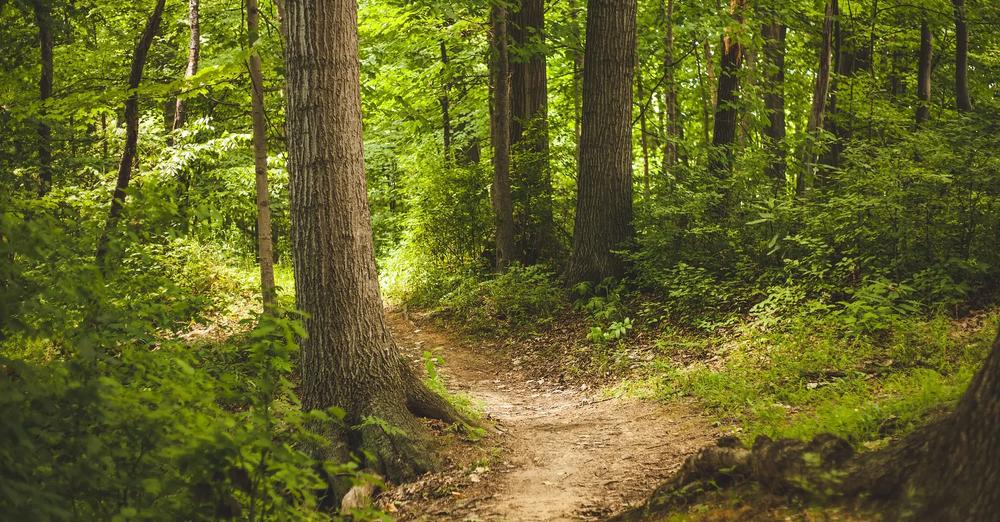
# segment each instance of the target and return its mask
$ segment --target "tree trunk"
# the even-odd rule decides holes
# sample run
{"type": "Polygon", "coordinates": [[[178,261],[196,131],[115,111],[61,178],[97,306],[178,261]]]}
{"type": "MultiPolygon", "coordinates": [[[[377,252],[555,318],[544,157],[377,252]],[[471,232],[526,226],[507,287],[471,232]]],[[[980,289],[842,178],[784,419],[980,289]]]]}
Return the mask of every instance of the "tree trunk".
{"type": "Polygon", "coordinates": [[[827,98],[829,93],[831,66],[833,47],[834,20],[839,14],[838,0],[828,0],[826,6],[819,53],[819,63],[812,98],[811,109],[806,130],[806,140],[803,147],[802,166],[796,177],[796,195],[800,197],[804,196],[808,183],[814,175],[817,155],[816,148],[816,142],[819,138],[820,131],[824,128],[827,98]]]}
{"type": "Polygon", "coordinates": [[[132,61],[128,83],[130,94],[126,101],[124,109],[126,128],[126,136],[124,148],[119,166],[116,184],[112,197],[108,218],[98,242],[95,258],[100,269],[104,270],[110,235],[115,229],[124,205],[127,189],[131,178],[133,163],[136,159],[139,124],[138,88],[141,81],[148,52],[161,21],[165,0],[158,0],[137,45],[132,61]]]}
{"type": "Polygon", "coordinates": [[[648,142],[647,119],[647,111],[650,101],[645,93],[643,82],[641,67],[636,67],[636,87],[640,102],[640,141],[642,153],[643,167],[643,179],[644,191],[643,196],[648,199],[650,195],[650,176],[648,142]]]}
{"type": "Polygon", "coordinates": [[[353,0],[288,0],[285,4],[288,138],[293,261],[298,309],[306,313],[305,325],[308,335],[301,340],[301,398],[305,410],[341,407],[347,412],[346,425],[327,434],[337,444],[332,457],[343,459],[348,451],[357,451],[364,464],[392,481],[410,479],[433,467],[436,461],[416,415],[451,421],[459,418],[452,408],[419,381],[402,359],[387,326],[377,278],[364,170],[357,26],[357,3],[353,0]]]}
{"type": "Polygon", "coordinates": [[[450,99],[449,95],[450,85],[450,76],[449,61],[446,43],[443,39],[440,42],[440,56],[442,68],[442,79],[441,94],[439,98],[442,112],[443,145],[444,153],[444,164],[446,167],[452,164],[453,160],[453,156],[451,151],[452,133],[450,111],[450,99]]]}
{"type": "Polygon", "coordinates": [[[47,113],[46,103],[52,93],[53,83],[53,40],[51,28],[51,6],[48,0],[33,0],[34,15],[38,29],[41,70],[39,80],[40,99],[41,103],[40,118],[38,125],[39,185],[39,196],[44,196],[50,190],[52,182],[51,153],[51,129],[46,120],[47,113]]]}
{"type": "MultiPolygon", "coordinates": [[[[273,262],[274,264],[268,182],[267,146],[263,80],[260,54],[255,47],[258,38],[259,26],[259,10],[257,0],[247,0],[247,36],[250,53],[248,66],[251,80],[253,141],[257,213],[257,231],[258,253],[260,268],[262,297],[265,313],[273,312],[276,300],[273,262]]],[[[193,6],[198,0],[192,0],[193,6]]]]}
{"type": "Polygon", "coordinates": [[[491,134],[493,145],[493,179],[491,193],[491,200],[494,213],[495,235],[495,262],[497,270],[504,270],[514,258],[514,227],[510,178],[510,141],[511,137],[510,106],[510,76],[508,55],[507,16],[506,8],[495,4],[491,11],[491,58],[490,62],[492,95],[491,134]]]}
{"type": "Polygon", "coordinates": [[[553,248],[556,244],[553,234],[552,189],[549,162],[546,61],[545,52],[541,47],[544,43],[544,0],[521,0],[519,9],[513,13],[509,29],[512,44],[519,50],[512,55],[520,58],[510,61],[511,83],[511,166],[511,182],[514,192],[514,204],[518,258],[527,265],[554,256],[553,248]]]}
{"type": "Polygon", "coordinates": [[[918,104],[916,112],[916,122],[918,126],[923,124],[930,120],[931,91],[933,39],[928,22],[925,17],[921,23],[920,47],[918,61],[918,104]]]}
{"type": "Polygon", "coordinates": [[[765,147],[769,153],[769,162],[766,168],[766,173],[773,183],[775,194],[779,194],[783,191],[786,180],[786,150],[784,141],[786,136],[784,84],[786,39],[787,26],[773,20],[761,26],[766,62],[764,102],[768,117],[768,124],[763,130],[765,147]]]}
{"type": "Polygon", "coordinates": [[[956,33],[955,84],[957,110],[961,112],[969,112],[973,109],[968,86],[968,60],[969,38],[966,17],[965,0],[952,0],[954,7],[956,33]]]}
{"type": "MultiPolygon", "coordinates": [[[[199,12],[199,0],[189,0],[189,24],[190,30],[187,67],[185,73],[185,79],[189,79],[197,73],[199,64],[200,54],[200,35],[199,12]]],[[[182,127],[185,121],[185,107],[183,98],[178,97],[176,101],[172,126],[172,130],[176,130],[182,127]]]]}
{"type": "MultiPolygon", "coordinates": [[[[739,85],[738,78],[744,54],[742,46],[732,34],[726,34],[722,41],[722,57],[716,99],[712,146],[709,152],[709,171],[719,178],[727,177],[733,165],[734,155],[733,147],[736,137],[738,114],[737,102],[739,85]]],[[[731,0],[730,13],[738,22],[742,24],[745,0],[731,0]]]]}
{"type": "Polygon", "coordinates": [[[667,0],[665,8],[661,5],[664,11],[665,28],[664,45],[664,109],[666,113],[666,129],[664,147],[663,173],[667,174],[668,170],[678,162],[678,145],[681,135],[681,130],[677,88],[675,77],[674,48],[673,28],[674,24],[673,17],[674,0],[667,0]]]}
{"type": "Polygon", "coordinates": [[[633,236],[632,183],[632,85],[636,37],[636,0],[589,0],[586,31],[582,129],[573,248],[566,276],[569,285],[585,281],[598,282],[608,277],[619,277],[624,274],[625,264],[613,251],[624,246],[633,236]]]}

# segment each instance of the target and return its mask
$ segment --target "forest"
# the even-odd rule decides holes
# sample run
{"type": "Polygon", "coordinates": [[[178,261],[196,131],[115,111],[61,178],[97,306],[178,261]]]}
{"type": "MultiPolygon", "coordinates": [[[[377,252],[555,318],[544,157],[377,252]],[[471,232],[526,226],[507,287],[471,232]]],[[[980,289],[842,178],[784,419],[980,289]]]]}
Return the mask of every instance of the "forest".
{"type": "Polygon", "coordinates": [[[0,0],[0,521],[260,520],[651,521],[833,520],[996,521],[1000,506],[1000,157],[1000,3],[984,0],[0,0]]]}

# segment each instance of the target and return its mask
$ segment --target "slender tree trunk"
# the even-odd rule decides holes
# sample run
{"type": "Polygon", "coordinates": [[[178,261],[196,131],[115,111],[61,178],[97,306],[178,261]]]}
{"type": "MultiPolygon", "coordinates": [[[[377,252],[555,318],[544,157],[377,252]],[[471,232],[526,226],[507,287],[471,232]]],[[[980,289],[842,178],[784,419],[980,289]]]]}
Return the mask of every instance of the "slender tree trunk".
{"type": "Polygon", "coordinates": [[[139,119],[138,94],[137,90],[140,84],[147,55],[161,21],[165,0],[158,0],[138,42],[132,61],[128,83],[130,94],[126,101],[124,111],[126,127],[126,136],[124,148],[119,166],[116,184],[112,197],[108,218],[103,231],[98,241],[95,258],[100,269],[105,270],[105,259],[108,252],[109,239],[116,227],[122,211],[137,151],[139,119]]]}
{"type": "Polygon", "coordinates": [[[702,72],[702,67],[700,55],[695,53],[699,90],[701,95],[702,121],[702,136],[704,145],[707,151],[711,146],[710,133],[710,112],[714,105],[713,103],[710,103],[709,88],[706,84],[705,76],[702,72]]]}
{"type": "Polygon", "coordinates": [[[377,277],[364,169],[357,28],[357,3],[353,0],[287,0],[284,13],[288,38],[285,53],[287,77],[287,112],[293,263],[298,308],[306,313],[305,325],[308,335],[301,340],[301,397],[305,410],[341,407],[347,412],[344,427],[332,428],[326,437],[339,444],[329,457],[344,459],[348,451],[357,451],[364,464],[392,481],[409,479],[433,467],[436,461],[429,442],[416,416],[427,416],[449,421],[459,418],[445,401],[427,389],[404,362],[386,324],[377,277]]]}
{"type": "Polygon", "coordinates": [[[449,95],[450,87],[450,68],[446,42],[442,39],[440,42],[440,56],[442,67],[442,81],[440,102],[442,113],[443,142],[444,152],[444,166],[452,165],[453,157],[451,150],[452,135],[450,111],[450,99],[449,95]]]}
{"type": "Polygon", "coordinates": [[[580,8],[577,4],[577,0],[569,0],[570,4],[570,14],[572,27],[575,37],[575,44],[571,52],[573,64],[573,82],[574,124],[574,136],[576,140],[576,160],[579,161],[579,145],[581,134],[581,123],[582,119],[581,100],[581,82],[584,55],[578,47],[584,41],[580,33],[578,20],[580,8]]]}
{"type": "MultiPolygon", "coordinates": [[[[185,80],[193,77],[198,71],[200,55],[200,34],[199,11],[199,0],[189,0],[189,22],[190,32],[188,50],[188,58],[187,67],[185,73],[185,80]]],[[[179,96],[176,100],[173,118],[172,130],[176,130],[180,128],[184,125],[186,116],[184,99],[179,96]]]]}
{"type": "Polygon", "coordinates": [[[39,196],[45,196],[51,188],[52,180],[51,153],[51,129],[46,120],[47,115],[46,104],[52,93],[53,83],[53,39],[51,27],[51,9],[50,0],[33,0],[34,15],[38,29],[41,70],[39,80],[40,99],[41,103],[40,118],[38,125],[39,185],[39,196]]]}
{"type": "Polygon", "coordinates": [[[718,93],[716,89],[716,80],[714,56],[709,40],[707,36],[703,43],[703,50],[707,83],[711,101],[711,107],[714,108],[717,104],[717,97],[718,93]]]}
{"type": "Polygon", "coordinates": [[[641,67],[636,66],[636,84],[640,107],[640,139],[643,163],[643,176],[644,192],[643,196],[648,199],[650,195],[650,178],[648,136],[647,123],[647,109],[650,101],[647,97],[644,90],[641,67]]]}
{"type": "Polygon", "coordinates": [[[762,25],[762,32],[766,62],[764,102],[768,117],[768,125],[763,128],[765,146],[769,153],[769,162],[765,172],[773,182],[776,195],[782,193],[786,180],[786,150],[784,141],[786,136],[785,119],[784,77],[785,73],[786,26],[773,20],[762,25]]]}
{"type": "Polygon", "coordinates": [[[667,0],[664,8],[661,1],[661,6],[664,12],[665,29],[664,44],[664,109],[666,113],[666,129],[664,147],[663,173],[667,174],[668,170],[678,162],[678,144],[680,140],[681,130],[678,97],[675,75],[673,26],[674,22],[673,18],[674,0],[667,0]]]}
{"type": "Polygon", "coordinates": [[[491,199],[494,215],[496,268],[503,271],[514,259],[514,226],[510,177],[511,101],[510,76],[508,54],[507,9],[499,5],[493,5],[491,12],[491,74],[492,96],[491,133],[493,145],[493,176],[491,199]]]}
{"type": "Polygon", "coordinates": [[[511,120],[512,180],[517,243],[520,260],[526,264],[532,264],[540,260],[553,257],[556,252],[552,249],[557,245],[553,233],[552,190],[549,166],[546,59],[544,50],[539,47],[544,44],[544,0],[521,0],[520,7],[512,16],[509,31],[512,43],[519,51],[508,55],[521,57],[510,62],[511,78],[511,120]]]}
{"type": "MultiPolygon", "coordinates": [[[[709,159],[709,171],[719,178],[727,177],[732,167],[734,156],[733,146],[736,139],[738,116],[737,102],[739,87],[738,77],[744,54],[742,45],[729,33],[723,37],[722,46],[721,71],[718,78],[712,146],[709,159]]],[[[742,24],[745,0],[731,0],[730,13],[738,22],[742,24]]]]}
{"type": "Polygon", "coordinates": [[[953,0],[956,32],[955,85],[957,109],[961,112],[969,112],[973,109],[968,86],[968,61],[969,37],[966,16],[965,0],[953,0]]]}
{"type": "MultiPolygon", "coordinates": [[[[250,51],[249,64],[252,93],[252,116],[257,214],[257,231],[258,253],[260,267],[262,296],[265,313],[273,312],[276,301],[274,274],[274,264],[268,181],[267,146],[262,65],[260,55],[255,47],[258,39],[259,29],[259,9],[257,0],[247,0],[247,40],[250,51]]],[[[197,0],[192,0],[193,5],[197,0]]]]}
{"type": "Polygon", "coordinates": [[[920,45],[918,63],[918,104],[916,112],[916,121],[917,125],[921,125],[930,120],[931,91],[933,38],[927,19],[925,17],[921,23],[920,45]]]}
{"type": "Polygon", "coordinates": [[[806,141],[803,147],[802,166],[796,177],[796,196],[804,196],[808,183],[814,175],[817,155],[816,143],[823,128],[830,85],[830,78],[833,49],[833,42],[834,22],[839,13],[838,0],[828,0],[826,6],[819,53],[819,62],[813,91],[811,109],[806,130],[806,141]]]}
{"type": "Polygon", "coordinates": [[[634,67],[636,36],[636,0],[589,0],[586,32],[582,131],[572,256],[565,276],[570,285],[583,281],[598,282],[608,277],[619,277],[624,274],[625,262],[612,251],[623,247],[633,237],[632,182],[632,83],[634,67]]]}

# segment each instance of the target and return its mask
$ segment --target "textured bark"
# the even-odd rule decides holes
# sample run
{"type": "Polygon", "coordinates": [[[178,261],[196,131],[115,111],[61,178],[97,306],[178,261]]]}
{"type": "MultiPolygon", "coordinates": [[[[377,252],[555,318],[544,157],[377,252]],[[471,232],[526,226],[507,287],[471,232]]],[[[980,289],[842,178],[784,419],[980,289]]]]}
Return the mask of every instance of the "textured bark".
{"type": "Polygon", "coordinates": [[[824,127],[827,100],[830,87],[830,80],[833,45],[834,22],[839,13],[838,0],[828,0],[826,5],[820,45],[818,65],[812,98],[811,109],[806,130],[807,135],[802,154],[802,168],[796,175],[796,195],[800,197],[804,195],[809,181],[814,175],[817,155],[815,142],[819,137],[819,133],[824,127]]]}
{"type": "Polygon", "coordinates": [[[132,61],[128,83],[130,94],[126,101],[124,109],[126,128],[126,136],[123,153],[119,165],[116,184],[112,197],[108,218],[103,231],[99,239],[95,256],[98,265],[103,271],[109,244],[109,237],[116,227],[122,211],[132,172],[133,163],[136,159],[139,125],[138,88],[141,81],[148,52],[161,21],[165,0],[158,0],[139,40],[132,61]]]}
{"type": "MultiPolygon", "coordinates": [[[[738,113],[737,103],[739,87],[739,73],[744,55],[743,48],[733,35],[728,33],[723,37],[721,63],[716,98],[712,145],[709,155],[709,171],[718,178],[726,178],[732,168],[734,157],[733,146],[736,140],[738,113]]],[[[730,0],[730,13],[738,22],[742,24],[745,0],[730,0]]]]}
{"type": "Polygon", "coordinates": [[[915,117],[917,125],[921,125],[930,120],[931,91],[933,38],[928,22],[925,17],[921,24],[920,46],[918,60],[918,85],[917,89],[918,101],[915,117]]]}
{"type": "MultiPolygon", "coordinates": [[[[266,123],[265,118],[264,91],[261,58],[255,47],[258,38],[259,26],[259,9],[257,0],[247,0],[247,39],[250,55],[248,63],[251,81],[251,90],[254,162],[255,166],[255,181],[257,213],[257,233],[258,253],[260,269],[262,298],[265,312],[272,312],[276,301],[274,274],[274,264],[268,181],[266,123]]],[[[193,6],[197,0],[192,0],[193,6]]]]}
{"type": "Polygon", "coordinates": [[[46,102],[52,93],[53,81],[53,41],[51,25],[51,6],[48,0],[33,0],[33,10],[38,32],[41,70],[39,80],[40,102],[41,100],[40,120],[38,124],[39,188],[39,195],[44,196],[50,190],[52,182],[51,151],[51,129],[46,120],[46,102]]]}
{"type": "MultiPolygon", "coordinates": [[[[196,74],[198,70],[200,57],[200,34],[199,11],[199,0],[189,0],[189,25],[190,31],[189,35],[188,58],[187,67],[185,73],[185,79],[190,78],[196,74]]],[[[184,100],[180,97],[178,97],[175,104],[172,127],[172,131],[181,128],[184,124],[186,115],[184,100]]]]}
{"type": "Polygon", "coordinates": [[[667,0],[665,7],[661,1],[665,22],[664,51],[664,109],[666,113],[666,127],[663,157],[663,173],[667,174],[668,170],[678,162],[678,144],[681,138],[681,128],[678,95],[675,75],[673,26],[674,22],[673,18],[674,0],[667,0]]]}
{"type": "Polygon", "coordinates": [[[956,41],[955,60],[955,88],[957,109],[962,112],[969,112],[973,110],[968,84],[968,60],[969,38],[966,16],[965,0],[952,0],[954,8],[956,41]]]}
{"type": "Polygon", "coordinates": [[[633,236],[632,183],[632,86],[636,37],[636,0],[589,0],[588,6],[583,87],[583,113],[573,250],[566,275],[569,285],[584,281],[598,282],[608,277],[623,276],[626,264],[612,251],[624,246],[633,236]]]}
{"type": "Polygon", "coordinates": [[[490,62],[492,103],[491,108],[491,135],[493,147],[493,179],[491,191],[491,201],[494,214],[496,269],[503,270],[514,260],[514,227],[510,175],[510,141],[511,137],[510,106],[510,76],[508,54],[507,11],[503,6],[493,5],[490,16],[491,34],[491,58],[490,62]]]}
{"type": "Polygon", "coordinates": [[[307,314],[305,324],[309,336],[301,340],[301,398],[305,409],[325,409],[336,405],[347,411],[347,427],[328,434],[338,445],[332,456],[342,458],[347,451],[360,450],[365,464],[390,480],[406,480],[434,467],[436,460],[416,416],[427,416],[452,421],[459,417],[443,399],[429,391],[414,375],[401,357],[387,326],[377,278],[364,170],[357,26],[357,3],[353,0],[289,0],[285,3],[288,137],[293,263],[298,308],[307,314]]]}
{"type": "Polygon", "coordinates": [[[766,173],[773,183],[776,194],[780,194],[785,187],[786,157],[786,150],[784,141],[786,136],[784,83],[786,39],[787,27],[779,22],[772,21],[761,26],[766,62],[764,102],[768,117],[768,125],[763,128],[764,142],[770,157],[766,169],[766,173]]]}
{"type": "Polygon", "coordinates": [[[539,45],[544,44],[544,0],[521,0],[519,9],[511,14],[509,29],[511,43],[520,51],[510,54],[519,58],[510,61],[511,83],[511,182],[513,189],[516,246],[519,259],[527,265],[554,256],[556,243],[553,234],[552,189],[549,161],[549,139],[547,109],[546,57],[539,45]]]}

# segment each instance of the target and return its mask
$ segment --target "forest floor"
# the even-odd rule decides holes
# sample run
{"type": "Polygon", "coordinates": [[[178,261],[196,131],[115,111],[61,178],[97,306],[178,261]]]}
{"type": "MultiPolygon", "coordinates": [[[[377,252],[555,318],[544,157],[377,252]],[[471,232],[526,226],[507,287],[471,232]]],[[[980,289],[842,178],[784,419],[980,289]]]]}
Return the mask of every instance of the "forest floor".
{"type": "Polygon", "coordinates": [[[405,352],[415,359],[427,351],[445,362],[439,370],[449,391],[469,397],[486,414],[487,435],[475,444],[455,437],[445,453],[447,469],[382,494],[379,505],[400,520],[507,521],[551,521],[600,520],[642,502],[655,487],[680,467],[686,458],[719,436],[708,417],[684,402],[665,404],[626,398],[607,397],[595,384],[564,384],[558,375],[539,376],[537,371],[529,371],[530,360],[462,336],[430,322],[391,312],[390,323],[396,339],[405,352]]]}

